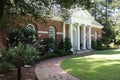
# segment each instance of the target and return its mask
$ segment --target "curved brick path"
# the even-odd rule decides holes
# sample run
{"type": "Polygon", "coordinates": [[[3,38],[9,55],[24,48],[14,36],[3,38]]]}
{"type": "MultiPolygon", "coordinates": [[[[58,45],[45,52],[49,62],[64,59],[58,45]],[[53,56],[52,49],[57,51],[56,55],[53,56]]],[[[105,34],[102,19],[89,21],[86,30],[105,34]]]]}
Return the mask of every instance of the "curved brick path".
{"type": "Polygon", "coordinates": [[[83,54],[79,54],[81,55],[76,55],[61,57],[49,59],[42,61],[36,65],[35,72],[38,79],[39,80],[80,80],[67,73],[62,69],[61,70],[60,64],[63,59],[64,61],[64,59],[69,57],[80,56],[85,55],[83,54]]]}
{"type": "Polygon", "coordinates": [[[37,64],[35,69],[36,75],[38,79],[39,80],[80,80],[76,78],[75,78],[72,76],[68,74],[62,69],[60,67],[60,62],[67,57],[59,57],[61,58],[56,58],[50,59],[43,61],[41,61],[41,62],[37,64]]]}

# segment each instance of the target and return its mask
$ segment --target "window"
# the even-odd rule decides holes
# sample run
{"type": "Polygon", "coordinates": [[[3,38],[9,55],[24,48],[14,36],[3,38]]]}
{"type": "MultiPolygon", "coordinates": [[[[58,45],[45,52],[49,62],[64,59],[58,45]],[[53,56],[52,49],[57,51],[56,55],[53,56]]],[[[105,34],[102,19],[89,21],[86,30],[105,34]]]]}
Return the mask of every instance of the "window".
{"type": "Polygon", "coordinates": [[[50,26],[49,29],[49,38],[51,38],[55,39],[55,31],[54,27],[50,26]]]}
{"type": "Polygon", "coordinates": [[[26,29],[33,31],[35,31],[35,29],[34,25],[30,24],[29,23],[26,27],[26,29]]]}
{"type": "Polygon", "coordinates": [[[97,32],[95,32],[94,37],[95,41],[97,41],[97,32]]]}

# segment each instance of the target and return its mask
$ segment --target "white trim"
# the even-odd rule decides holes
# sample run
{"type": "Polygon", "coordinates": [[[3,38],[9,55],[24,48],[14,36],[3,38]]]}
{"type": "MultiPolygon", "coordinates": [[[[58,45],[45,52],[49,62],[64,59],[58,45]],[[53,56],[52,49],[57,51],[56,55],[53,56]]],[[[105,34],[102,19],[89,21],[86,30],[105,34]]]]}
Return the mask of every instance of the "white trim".
{"type": "Polygon", "coordinates": [[[80,25],[78,23],[77,28],[77,38],[78,39],[77,42],[78,40],[77,44],[78,42],[77,46],[77,50],[80,50],[80,25]]]}
{"type": "Polygon", "coordinates": [[[65,39],[66,28],[65,27],[65,22],[63,22],[63,39],[65,39]]]}
{"type": "Polygon", "coordinates": [[[31,26],[35,32],[35,28],[33,24],[29,24],[25,27],[28,28],[30,27],[28,26],[31,26]]]}
{"type": "Polygon", "coordinates": [[[99,28],[101,29],[105,26],[100,26],[92,24],[92,28],[99,28]]]}
{"type": "MultiPolygon", "coordinates": [[[[38,33],[47,34],[48,34],[48,31],[37,31],[38,33]]],[[[56,34],[64,35],[63,34],[62,32],[56,32],[56,34]]]]}
{"type": "Polygon", "coordinates": [[[63,35],[63,33],[61,32],[57,32],[57,34],[63,35]]]}
{"type": "Polygon", "coordinates": [[[48,31],[36,31],[39,33],[48,34],[48,31]]]}
{"type": "Polygon", "coordinates": [[[101,35],[98,35],[98,37],[101,37],[101,35]]]}
{"type": "MultiPolygon", "coordinates": [[[[55,21],[63,21],[63,19],[61,17],[52,17],[52,18],[50,18],[51,20],[55,20],[55,21]]],[[[48,19],[49,19],[49,18],[48,19]]]]}

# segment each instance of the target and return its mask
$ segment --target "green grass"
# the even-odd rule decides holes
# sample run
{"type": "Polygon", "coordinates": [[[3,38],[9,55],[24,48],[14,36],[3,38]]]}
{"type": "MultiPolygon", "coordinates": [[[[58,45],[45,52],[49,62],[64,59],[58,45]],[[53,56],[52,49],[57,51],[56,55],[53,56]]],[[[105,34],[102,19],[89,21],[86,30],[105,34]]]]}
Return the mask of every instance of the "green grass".
{"type": "Polygon", "coordinates": [[[107,51],[94,52],[94,54],[92,55],[81,57],[77,57],[65,59],[61,64],[61,67],[66,71],[72,75],[80,79],[81,80],[120,80],[120,50],[105,50],[107,51]]]}

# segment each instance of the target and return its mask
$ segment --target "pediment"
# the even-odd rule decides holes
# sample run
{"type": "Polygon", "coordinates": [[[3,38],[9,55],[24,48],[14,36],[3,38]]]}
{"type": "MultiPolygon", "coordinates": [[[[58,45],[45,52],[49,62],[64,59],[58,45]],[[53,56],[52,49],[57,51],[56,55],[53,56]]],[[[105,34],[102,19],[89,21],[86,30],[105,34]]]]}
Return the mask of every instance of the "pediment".
{"type": "Polygon", "coordinates": [[[92,21],[93,19],[93,18],[87,10],[79,10],[75,12],[72,12],[74,13],[70,16],[73,17],[74,17],[85,20],[89,20],[92,21]]]}

